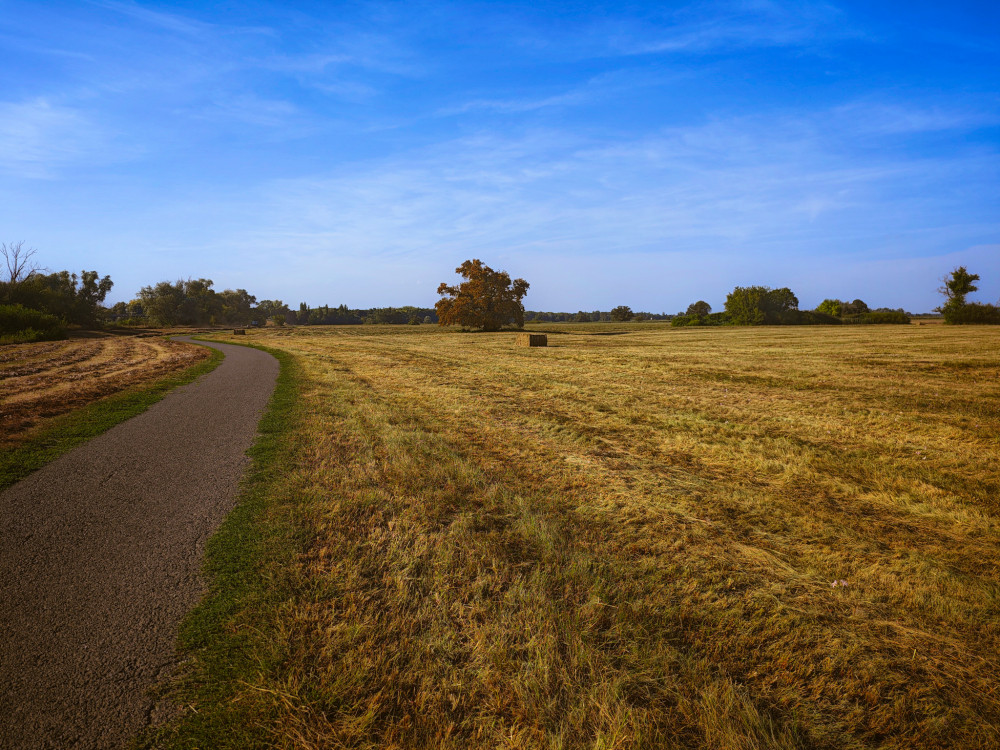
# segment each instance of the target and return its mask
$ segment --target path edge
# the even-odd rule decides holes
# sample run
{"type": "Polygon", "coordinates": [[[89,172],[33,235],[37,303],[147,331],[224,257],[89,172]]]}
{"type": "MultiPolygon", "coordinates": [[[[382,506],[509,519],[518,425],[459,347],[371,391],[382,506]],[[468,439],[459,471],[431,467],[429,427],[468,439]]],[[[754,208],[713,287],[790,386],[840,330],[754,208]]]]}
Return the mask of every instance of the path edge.
{"type": "MultiPolygon", "coordinates": [[[[211,352],[207,359],[144,385],[128,388],[57,417],[29,438],[19,443],[0,458],[0,491],[7,489],[83,443],[144,412],[177,388],[194,382],[212,371],[221,364],[226,356],[219,350],[204,346],[211,352]]],[[[204,344],[190,342],[200,346],[204,344]]]]}
{"type": "Polygon", "coordinates": [[[159,687],[157,692],[174,706],[176,714],[163,725],[149,727],[136,738],[135,748],[263,747],[259,721],[233,721],[231,698],[236,688],[256,674],[262,666],[248,659],[245,644],[257,636],[257,629],[243,622],[256,611],[266,611],[265,603],[274,603],[287,598],[280,580],[275,580],[273,560],[291,560],[301,545],[294,539],[290,525],[277,518],[268,518],[268,511],[288,501],[286,488],[300,442],[293,432],[301,417],[302,368],[293,356],[282,350],[252,343],[197,337],[200,341],[248,347],[265,352],[278,359],[280,369],[273,394],[258,424],[257,437],[247,454],[251,461],[239,485],[235,505],[206,544],[203,572],[208,591],[181,622],[177,642],[179,666],[170,682],[159,687]]]}

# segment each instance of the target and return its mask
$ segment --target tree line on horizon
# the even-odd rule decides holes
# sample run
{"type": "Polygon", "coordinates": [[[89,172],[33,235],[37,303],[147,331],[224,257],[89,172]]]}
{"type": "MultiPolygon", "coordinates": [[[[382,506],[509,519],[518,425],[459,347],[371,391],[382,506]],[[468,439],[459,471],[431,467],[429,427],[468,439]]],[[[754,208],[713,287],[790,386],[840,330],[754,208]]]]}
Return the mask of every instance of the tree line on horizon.
{"type": "Polygon", "coordinates": [[[401,324],[416,324],[436,321],[435,310],[411,306],[361,309],[352,309],[343,304],[335,307],[327,305],[311,307],[303,301],[295,311],[281,300],[258,299],[244,289],[215,291],[211,279],[189,279],[172,282],[166,281],[142,288],[134,300],[114,304],[108,311],[108,321],[127,326],[215,326],[314,325],[401,324]]]}
{"type": "Polygon", "coordinates": [[[710,304],[702,300],[692,303],[685,312],[674,316],[671,321],[673,326],[822,325],[858,324],[909,324],[912,315],[903,309],[877,308],[873,310],[862,300],[856,299],[850,302],[832,298],[826,299],[813,310],[800,310],[798,297],[787,287],[775,289],[765,286],[737,287],[727,295],[724,312],[712,313],[710,304]]]}
{"type": "MultiPolygon", "coordinates": [[[[525,310],[522,301],[530,285],[472,259],[455,270],[465,279],[458,285],[441,284],[437,291],[442,296],[433,309],[413,306],[354,309],[344,305],[311,307],[303,301],[295,311],[280,300],[258,299],[244,289],[216,291],[212,280],[203,278],[161,282],[141,288],[133,300],[104,307],[104,302],[113,285],[110,276],[101,277],[97,271],[47,273],[34,262],[36,251],[20,242],[0,245],[7,272],[0,280],[0,344],[65,338],[68,327],[99,328],[108,325],[131,327],[290,325],[429,324],[452,325],[483,330],[499,330],[504,327],[522,328],[526,322],[584,323],[670,320],[673,326],[770,325],[909,323],[910,314],[901,309],[871,308],[862,300],[826,299],[813,310],[798,310],[799,300],[789,288],[772,289],[765,286],[737,287],[727,295],[724,311],[716,312],[702,299],[677,314],[636,312],[624,304],[607,311],[550,312],[525,310]]],[[[954,269],[939,290],[946,301],[936,309],[948,324],[1000,324],[1000,306],[967,301],[967,296],[977,290],[978,274],[969,273],[965,266],[954,269]]]]}

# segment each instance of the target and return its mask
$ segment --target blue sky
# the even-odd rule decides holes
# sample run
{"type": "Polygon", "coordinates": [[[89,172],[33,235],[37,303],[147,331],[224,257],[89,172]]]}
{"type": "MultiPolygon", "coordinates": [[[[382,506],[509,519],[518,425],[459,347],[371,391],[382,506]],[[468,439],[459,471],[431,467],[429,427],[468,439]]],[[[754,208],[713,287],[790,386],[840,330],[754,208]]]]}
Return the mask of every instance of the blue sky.
{"type": "Polygon", "coordinates": [[[861,298],[873,305],[927,311],[938,303],[939,278],[961,263],[983,276],[977,300],[1000,298],[1000,3],[891,2],[490,3],[0,2],[0,240],[25,240],[49,269],[95,269],[114,278],[113,301],[130,298],[145,284],[184,277],[211,277],[217,289],[243,287],[260,297],[354,306],[433,305],[436,287],[465,259],[475,257],[531,282],[526,307],[547,310],[607,309],[618,304],[671,313],[702,297],[718,309],[734,285],[790,286],[807,308],[827,297],[861,298]]]}

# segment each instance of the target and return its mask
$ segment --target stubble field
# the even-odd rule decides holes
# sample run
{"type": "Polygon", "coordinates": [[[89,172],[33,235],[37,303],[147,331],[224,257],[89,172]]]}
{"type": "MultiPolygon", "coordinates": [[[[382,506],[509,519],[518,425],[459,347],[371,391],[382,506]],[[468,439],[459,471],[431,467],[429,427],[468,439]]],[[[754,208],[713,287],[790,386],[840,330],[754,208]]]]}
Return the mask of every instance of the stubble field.
{"type": "Polygon", "coordinates": [[[646,325],[549,326],[549,349],[513,348],[513,334],[462,334],[430,328],[309,328],[253,332],[249,341],[288,352],[297,364],[298,402],[293,452],[269,489],[271,503],[254,531],[265,538],[255,574],[267,585],[227,612],[220,631],[243,656],[223,677],[208,651],[190,653],[185,731],[247,744],[305,747],[599,748],[994,747],[1000,743],[1000,439],[1000,331],[993,328],[887,327],[682,330],[646,325]]]}
{"type": "Polygon", "coordinates": [[[143,385],[207,359],[210,353],[204,348],[156,337],[94,335],[94,337],[0,347],[0,449],[8,448],[24,439],[56,417],[130,388],[143,385]]]}

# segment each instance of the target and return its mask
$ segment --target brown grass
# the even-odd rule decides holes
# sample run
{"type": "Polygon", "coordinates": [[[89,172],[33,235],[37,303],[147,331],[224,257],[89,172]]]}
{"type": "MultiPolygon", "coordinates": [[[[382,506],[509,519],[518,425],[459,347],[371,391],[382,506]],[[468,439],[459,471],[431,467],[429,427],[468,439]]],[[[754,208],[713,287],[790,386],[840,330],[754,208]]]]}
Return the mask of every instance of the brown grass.
{"type": "Polygon", "coordinates": [[[550,346],[542,350],[513,349],[513,334],[464,335],[421,328],[318,328],[252,332],[248,339],[292,352],[304,369],[302,447],[270,519],[293,529],[302,553],[261,572],[292,592],[273,606],[256,605],[230,623],[235,632],[255,632],[260,669],[237,687],[230,709],[279,747],[452,748],[788,748],[792,747],[983,748],[1000,746],[1000,409],[1000,330],[984,327],[674,329],[652,326],[594,327],[548,328],[550,346]]]}
{"type": "Polygon", "coordinates": [[[122,336],[101,336],[61,341],[0,347],[0,447],[13,445],[37,429],[45,426],[47,420],[131,387],[144,384],[185,368],[210,356],[205,348],[159,338],[122,336]]]}

